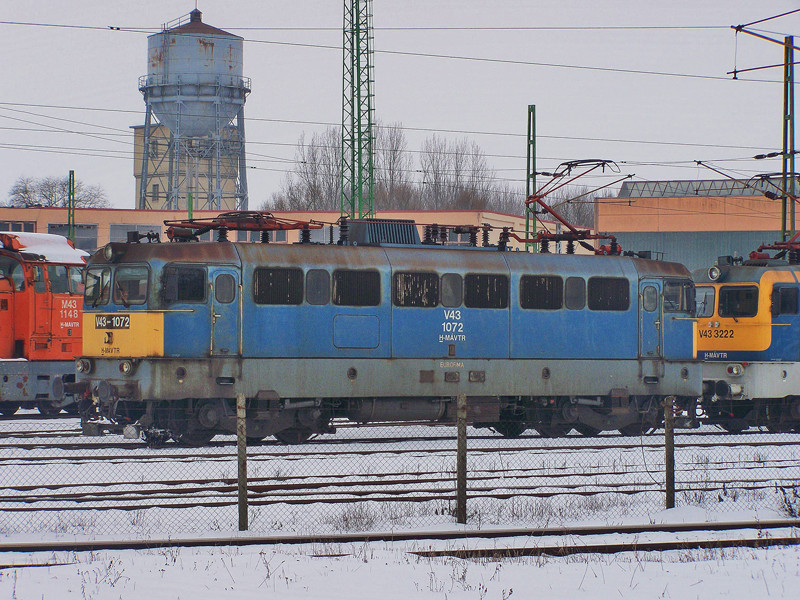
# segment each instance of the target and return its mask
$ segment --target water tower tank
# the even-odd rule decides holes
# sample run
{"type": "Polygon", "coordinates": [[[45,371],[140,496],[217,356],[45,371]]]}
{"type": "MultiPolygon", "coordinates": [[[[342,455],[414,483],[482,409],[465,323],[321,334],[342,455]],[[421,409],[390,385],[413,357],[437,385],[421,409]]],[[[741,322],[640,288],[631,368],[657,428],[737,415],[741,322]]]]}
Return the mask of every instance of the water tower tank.
{"type": "Polygon", "coordinates": [[[243,105],[250,86],[249,80],[242,77],[243,51],[243,38],[202,23],[202,13],[196,9],[190,13],[190,21],[148,37],[148,74],[140,79],[139,88],[149,102],[156,117],[175,134],[182,137],[201,137],[215,133],[230,123],[243,105]]]}

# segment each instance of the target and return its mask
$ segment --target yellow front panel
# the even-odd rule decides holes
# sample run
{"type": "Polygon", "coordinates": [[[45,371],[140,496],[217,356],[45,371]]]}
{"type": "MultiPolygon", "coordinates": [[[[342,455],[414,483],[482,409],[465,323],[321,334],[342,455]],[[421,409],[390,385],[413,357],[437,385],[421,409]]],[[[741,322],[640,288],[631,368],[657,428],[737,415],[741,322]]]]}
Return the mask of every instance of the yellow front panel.
{"type": "Polygon", "coordinates": [[[119,356],[124,357],[162,357],[164,352],[164,314],[160,312],[137,312],[126,313],[84,313],[83,336],[83,355],[95,357],[119,356]]]}
{"type": "Polygon", "coordinates": [[[762,351],[770,348],[772,333],[771,297],[774,282],[796,282],[790,273],[783,271],[769,271],[763,275],[760,282],[714,284],[716,308],[712,317],[697,318],[697,351],[762,351]],[[758,286],[758,313],[753,317],[743,317],[735,318],[718,316],[719,291],[721,287],[754,286],[758,286]]]}

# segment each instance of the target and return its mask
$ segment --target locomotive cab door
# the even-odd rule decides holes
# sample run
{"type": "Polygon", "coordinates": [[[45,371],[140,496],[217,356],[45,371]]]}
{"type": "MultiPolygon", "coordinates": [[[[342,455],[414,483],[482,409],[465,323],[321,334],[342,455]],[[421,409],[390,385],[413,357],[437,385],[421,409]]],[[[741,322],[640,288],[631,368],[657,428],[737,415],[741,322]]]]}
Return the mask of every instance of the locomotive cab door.
{"type": "Polygon", "coordinates": [[[639,332],[639,357],[646,359],[655,359],[663,356],[663,326],[662,281],[654,279],[647,279],[639,281],[639,332]]]}
{"type": "Polygon", "coordinates": [[[216,269],[211,272],[212,277],[211,302],[211,356],[235,356],[240,354],[240,293],[238,272],[233,269],[216,269]]]}

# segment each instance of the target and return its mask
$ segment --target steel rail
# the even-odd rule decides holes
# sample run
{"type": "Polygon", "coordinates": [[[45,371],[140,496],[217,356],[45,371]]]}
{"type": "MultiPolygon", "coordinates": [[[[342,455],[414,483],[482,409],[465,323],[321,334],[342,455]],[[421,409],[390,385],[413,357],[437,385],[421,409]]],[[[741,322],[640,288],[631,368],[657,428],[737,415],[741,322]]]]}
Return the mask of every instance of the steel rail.
{"type": "MultiPolygon", "coordinates": [[[[180,547],[212,547],[293,544],[348,543],[441,540],[498,539],[515,537],[582,536],[615,534],[634,535],[645,533],[666,533],[709,532],[752,530],[760,531],[785,528],[800,529],[800,519],[786,519],[755,522],[734,522],[624,525],[610,526],[570,526],[538,528],[483,529],[479,530],[463,528],[442,531],[386,532],[302,535],[280,535],[264,536],[244,534],[235,534],[225,537],[201,538],[183,538],[177,537],[128,540],[69,540],[17,541],[0,543],[0,552],[18,553],[70,551],[129,550],[180,547]]],[[[767,542],[771,540],[799,540],[794,536],[785,536],[781,538],[760,538],[767,542]]],[[[634,541],[624,545],[627,552],[644,543],[634,541]]]]}

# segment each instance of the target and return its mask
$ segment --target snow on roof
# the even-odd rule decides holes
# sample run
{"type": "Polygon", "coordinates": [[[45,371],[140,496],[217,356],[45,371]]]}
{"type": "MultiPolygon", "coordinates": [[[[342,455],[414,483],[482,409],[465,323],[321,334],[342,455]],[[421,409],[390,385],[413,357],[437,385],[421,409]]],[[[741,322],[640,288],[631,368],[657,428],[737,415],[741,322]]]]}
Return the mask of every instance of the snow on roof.
{"type": "Polygon", "coordinates": [[[90,256],[87,252],[73,248],[65,237],[58,235],[42,233],[16,232],[0,232],[0,248],[7,247],[12,250],[37,254],[43,256],[48,262],[81,265],[85,264],[85,257],[90,256]]]}

